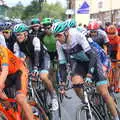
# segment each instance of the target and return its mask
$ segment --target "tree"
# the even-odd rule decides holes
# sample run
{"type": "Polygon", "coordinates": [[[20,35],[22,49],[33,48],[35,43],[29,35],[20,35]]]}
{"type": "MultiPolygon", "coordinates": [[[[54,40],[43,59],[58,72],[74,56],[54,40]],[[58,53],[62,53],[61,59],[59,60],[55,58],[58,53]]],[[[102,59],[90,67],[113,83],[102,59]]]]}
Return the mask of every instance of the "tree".
{"type": "Polygon", "coordinates": [[[41,10],[41,3],[38,1],[32,1],[30,5],[26,7],[26,8],[23,13],[22,19],[26,19],[34,15],[38,14],[41,10]]]}
{"type": "Polygon", "coordinates": [[[21,2],[17,2],[19,3],[15,6],[11,8],[9,8],[8,13],[8,17],[13,18],[22,18],[24,20],[29,20],[33,17],[41,17],[39,18],[50,17],[64,19],[65,17],[65,8],[63,8],[61,4],[58,2],[54,4],[49,4],[46,2],[44,1],[46,0],[33,0],[29,6],[25,7],[23,6],[21,2]]]}
{"type": "Polygon", "coordinates": [[[19,1],[16,6],[9,8],[7,12],[8,17],[13,18],[21,18],[24,10],[24,8],[23,4],[19,1]]]}
{"type": "Polygon", "coordinates": [[[23,18],[26,19],[27,18],[38,17],[42,18],[46,17],[50,17],[63,19],[65,16],[64,11],[65,13],[65,8],[63,8],[61,4],[58,2],[54,4],[49,4],[45,2],[44,4],[43,2],[42,9],[38,9],[38,8],[34,6],[33,8],[33,2],[31,7],[31,5],[27,7],[23,14],[23,18]],[[35,8],[37,9],[34,9],[35,8]]]}

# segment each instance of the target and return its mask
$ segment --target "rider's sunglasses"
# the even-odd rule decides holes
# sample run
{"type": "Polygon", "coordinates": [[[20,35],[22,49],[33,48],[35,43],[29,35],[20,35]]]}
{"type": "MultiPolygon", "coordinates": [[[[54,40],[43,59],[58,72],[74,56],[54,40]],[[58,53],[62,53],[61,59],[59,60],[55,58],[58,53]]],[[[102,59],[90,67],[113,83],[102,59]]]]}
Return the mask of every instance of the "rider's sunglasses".
{"type": "Polygon", "coordinates": [[[50,30],[51,28],[52,27],[47,27],[44,29],[50,30]]]}
{"type": "Polygon", "coordinates": [[[2,32],[7,34],[11,32],[11,30],[5,30],[2,32]]]}
{"type": "Polygon", "coordinates": [[[16,33],[17,38],[18,37],[23,35],[25,33],[16,33]]]}
{"type": "Polygon", "coordinates": [[[91,30],[90,33],[96,33],[98,31],[95,30],[91,30]]]}
{"type": "Polygon", "coordinates": [[[115,35],[117,33],[106,33],[109,35],[115,35]]]}

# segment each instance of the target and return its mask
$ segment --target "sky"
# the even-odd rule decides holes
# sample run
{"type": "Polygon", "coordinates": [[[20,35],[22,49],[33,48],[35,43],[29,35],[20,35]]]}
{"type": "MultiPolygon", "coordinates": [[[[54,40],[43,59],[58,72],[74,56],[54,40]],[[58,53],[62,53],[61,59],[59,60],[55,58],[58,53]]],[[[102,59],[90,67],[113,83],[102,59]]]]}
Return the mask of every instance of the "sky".
{"type": "MultiPolygon", "coordinates": [[[[32,0],[3,0],[7,3],[7,5],[11,7],[11,6],[15,6],[19,1],[21,1],[24,6],[25,6],[29,5],[32,0]]],[[[47,0],[49,4],[50,3],[55,3],[56,1],[60,1],[63,6],[66,7],[66,3],[65,0],[47,0]]]]}

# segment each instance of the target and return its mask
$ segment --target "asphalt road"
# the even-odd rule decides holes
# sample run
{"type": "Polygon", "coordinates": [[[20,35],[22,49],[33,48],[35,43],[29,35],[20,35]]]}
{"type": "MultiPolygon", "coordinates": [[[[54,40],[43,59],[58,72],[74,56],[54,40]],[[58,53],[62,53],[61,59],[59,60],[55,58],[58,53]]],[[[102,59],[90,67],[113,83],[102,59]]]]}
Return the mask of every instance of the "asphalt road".
{"type": "MultiPolygon", "coordinates": [[[[66,99],[65,97],[61,105],[62,120],[76,120],[76,113],[77,109],[81,104],[81,102],[79,98],[78,98],[73,90],[69,90],[68,92],[67,90],[67,95],[72,97],[72,99],[66,99]]],[[[115,94],[115,95],[117,99],[118,104],[118,108],[120,111],[120,92],[119,94],[115,94]]]]}

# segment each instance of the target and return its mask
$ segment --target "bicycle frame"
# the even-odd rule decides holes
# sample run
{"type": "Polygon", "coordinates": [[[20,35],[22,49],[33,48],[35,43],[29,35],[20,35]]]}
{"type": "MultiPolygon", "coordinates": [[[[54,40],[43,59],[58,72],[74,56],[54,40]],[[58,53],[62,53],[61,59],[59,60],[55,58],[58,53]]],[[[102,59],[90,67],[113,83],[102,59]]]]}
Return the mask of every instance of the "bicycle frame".
{"type": "Polygon", "coordinates": [[[0,103],[0,112],[3,112],[7,118],[9,120],[22,120],[21,114],[21,110],[19,105],[17,104],[15,99],[9,98],[4,101],[0,103]],[[7,103],[11,106],[9,108],[6,102],[9,102],[7,103]]]}
{"type": "Polygon", "coordinates": [[[46,113],[49,113],[49,110],[45,108],[46,106],[46,101],[44,99],[46,98],[41,98],[46,96],[40,96],[40,93],[39,95],[37,90],[40,90],[41,93],[42,91],[44,95],[45,93],[44,94],[45,90],[45,86],[44,88],[42,81],[40,80],[37,79],[39,78],[36,79],[37,81],[34,82],[38,82],[37,85],[38,86],[33,87],[32,80],[32,76],[30,76],[29,79],[29,89],[31,96],[37,104],[40,109],[45,116],[45,119],[48,120],[49,120],[49,119],[46,113]]]}

